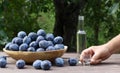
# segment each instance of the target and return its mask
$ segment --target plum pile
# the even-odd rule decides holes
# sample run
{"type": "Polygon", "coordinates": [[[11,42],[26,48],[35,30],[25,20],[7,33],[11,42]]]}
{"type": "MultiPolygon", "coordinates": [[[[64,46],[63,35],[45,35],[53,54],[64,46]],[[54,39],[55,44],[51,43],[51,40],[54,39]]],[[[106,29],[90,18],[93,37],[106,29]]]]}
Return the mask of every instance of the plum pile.
{"type": "Polygon", "coordinates": [[[18,32],[17,36],[12,39],[12,41],[6,44],[5,47],[7,50],[18,51],[24,51],[35,52],[48,51],[57,50],[64,49],[63,38],[60,36],[56,36],[56,37],[51,33],[46,33],[45,30],[41,29],[40,29],[35,33],[36,32],[32,32],[28,33],[28,36],[26,32],[22,31],[18,32]]]}

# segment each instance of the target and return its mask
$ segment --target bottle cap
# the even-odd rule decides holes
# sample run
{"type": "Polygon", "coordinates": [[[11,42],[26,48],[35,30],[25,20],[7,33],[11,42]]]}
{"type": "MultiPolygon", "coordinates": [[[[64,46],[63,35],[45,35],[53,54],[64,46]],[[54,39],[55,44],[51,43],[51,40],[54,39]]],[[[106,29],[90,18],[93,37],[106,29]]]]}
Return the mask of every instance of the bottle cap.
{"type": "Polygon", "coordinates": [[[79,20],[84,20],[84,16],[79,16],[79,20]]]}

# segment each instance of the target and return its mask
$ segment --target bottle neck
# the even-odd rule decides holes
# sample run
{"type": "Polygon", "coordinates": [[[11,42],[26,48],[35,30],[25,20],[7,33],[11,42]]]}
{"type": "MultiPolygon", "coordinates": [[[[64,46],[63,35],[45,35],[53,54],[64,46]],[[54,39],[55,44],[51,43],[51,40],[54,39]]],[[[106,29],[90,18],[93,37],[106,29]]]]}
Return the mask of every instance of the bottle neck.
{"type": "Polygon", "coordinates": [[[78,30],[84,30],[84,20],[78,20],[78,30]]]}

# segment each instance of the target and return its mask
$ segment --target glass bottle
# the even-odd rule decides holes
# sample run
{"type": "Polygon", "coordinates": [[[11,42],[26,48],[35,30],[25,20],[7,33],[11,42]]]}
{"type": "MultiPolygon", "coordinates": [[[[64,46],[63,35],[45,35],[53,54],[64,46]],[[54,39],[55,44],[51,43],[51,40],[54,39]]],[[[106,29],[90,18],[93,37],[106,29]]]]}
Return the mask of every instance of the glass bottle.
{"type": "Polygon", "coordinates": [[[86,49],[86,32],[84,30],[84,16],[78,16],[78,26],[77,31],[78,29],[77,34],[77,51],[78,59],[80,55],[83,50],[86,49]]]}

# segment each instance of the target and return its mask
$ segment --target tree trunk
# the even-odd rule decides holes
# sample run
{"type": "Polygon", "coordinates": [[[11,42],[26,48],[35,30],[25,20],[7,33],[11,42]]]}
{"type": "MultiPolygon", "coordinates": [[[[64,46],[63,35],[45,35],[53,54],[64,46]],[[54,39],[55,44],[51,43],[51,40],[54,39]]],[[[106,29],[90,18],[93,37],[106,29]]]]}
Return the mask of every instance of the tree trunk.
{"type": "Polygon", "coordinates": [[[95,18],[95,19],[94,23],[95,21],[94,25],[93,30],[94,28],[94,36],[95,42],[94,43],[95,45],[99,45],[99,35],[100,23],[100,19],[96,19],[99,18],[102,18],[100,16],[101,10],[100,12],[101,6],[101,0],[97,0],[99,1],[96,1],[96,7],[94,7],[95,9],[94,8],[95,12],[95,15],[97,18],[95,18]],[[98,8],[100,9],[97,9],[98,8]],[[96,23],[96,21],[97,21],[97,22],[96,23]]]}
{"type": "Polygon", "coordinates": [[[62,36],[64,40],[64,44],[68,46],[68,52],[75,52],[76,50],[76,34],[77,30],[78,16],[81,9],[82,9],[85,2],[84,0],[78,0],[78,2],[68,2],[68,0],[54,0],[55,10],[55,16],[56,14],[55,18],[54,33],[55,36],[62,36]]]}

